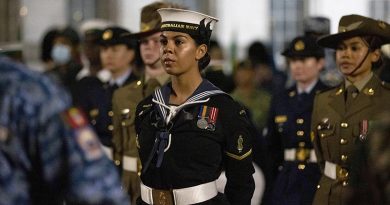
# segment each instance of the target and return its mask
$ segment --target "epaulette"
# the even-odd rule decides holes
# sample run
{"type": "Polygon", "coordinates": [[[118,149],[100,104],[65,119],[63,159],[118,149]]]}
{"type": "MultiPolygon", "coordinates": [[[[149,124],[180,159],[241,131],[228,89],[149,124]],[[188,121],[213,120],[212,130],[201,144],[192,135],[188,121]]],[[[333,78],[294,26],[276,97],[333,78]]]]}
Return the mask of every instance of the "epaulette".
{"type": "Polygon", "coordinates": [[[383,81],[381,83],[382,87],[387,88],[385,89],[390,89],[390,83],[383,81]]]}
{"type": "Polygon", "coordinates": [[[324,89],[317,91],[316,94],[319,94],[329,91],[336,89],[337,89],[337,90],[341,88],[342,84],[341,82],[340,84],[333,86],[328,87],[324,89]]]}

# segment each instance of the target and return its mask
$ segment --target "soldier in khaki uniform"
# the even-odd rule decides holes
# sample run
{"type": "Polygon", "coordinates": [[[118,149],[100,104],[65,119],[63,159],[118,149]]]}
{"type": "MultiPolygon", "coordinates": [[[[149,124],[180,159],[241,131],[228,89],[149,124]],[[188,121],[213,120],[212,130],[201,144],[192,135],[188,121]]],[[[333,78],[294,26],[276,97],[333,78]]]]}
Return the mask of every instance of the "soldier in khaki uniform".
{"type": "Polygon", "coordinates": [[[140,182],[138,174],[141,168],[136,145],[136,136],[134,127],[135,111],[137,104],[151,93],[158,87],[168,82],[169,76],[162,67],[160,59],[160,30],[161,18],[157,11],[160,8],[164,8],[173,7],[173,4],[160,2],[156,2],[145,6],[141,12],[141,32],[130,35],[139,39],[141,57],[145,66],[145,72],[141,80],[132,83],[119,89],[114,93],[113,100],[113,109],[114,115],[113,119],[114,131],[113,136],[114,150],[114,160],[117,165],[122,167],[122,181],[124,186],[131,198],[132,204],[135,204],[135,200],[140,196],[140,182]]]}
{"type": "Polygon", "coordinates": [[[348,15],[341,18],[339,24],[339,32],[335,34],[322,37],[318,40],[318,44],[325,47],[336,49],[336,63],[344,77],[344,81],[337,87],[317,95],[314,103],[312,119],[312,131],[311,136],[314,141],[314,146],[319,164],[322,172],[322,176],[318,185],[313,204],[330,204],[334,205],[347,204],[346,199],[347,188],[349,187],[349,173],[353,167],[351,161],[352,155],[357,146],[362,143],[366,143],[371,121],[375,120],[375,116],[388,108],[388,103],[390,100],[390,93],[389,86],[381,82],[377,76],[371,71],[380,61],[381,56],[380,49],[381,45],[390,43],[390,25],[385,22],[357,15],[348,15]]]}

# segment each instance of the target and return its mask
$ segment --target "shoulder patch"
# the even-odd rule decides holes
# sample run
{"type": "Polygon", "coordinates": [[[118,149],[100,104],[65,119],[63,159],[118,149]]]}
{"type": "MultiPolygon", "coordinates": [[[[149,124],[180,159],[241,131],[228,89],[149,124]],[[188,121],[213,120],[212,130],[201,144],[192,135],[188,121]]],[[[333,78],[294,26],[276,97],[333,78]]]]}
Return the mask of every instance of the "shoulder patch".
{"type": "Polygon", "coordinates": [[[85,116],[83,112],[80,109],[76,108],[71,108],[67,110],[63,113],[63,115],[64,121],[71,127],[75,129],[83,127],[87,125],[88,125],[88,121],[85,116]]]}
{"type": "Polygon", "coordinates": [[[85,127],[85,128],[78,130],[75,131],[75,136],[77,144],[79,145],[81,149],[84,153],[87,160],[95,160],[101,158],[103,155],[103,149],[102,151],[101,145],[96,135],[89,127],[85,127]]]}

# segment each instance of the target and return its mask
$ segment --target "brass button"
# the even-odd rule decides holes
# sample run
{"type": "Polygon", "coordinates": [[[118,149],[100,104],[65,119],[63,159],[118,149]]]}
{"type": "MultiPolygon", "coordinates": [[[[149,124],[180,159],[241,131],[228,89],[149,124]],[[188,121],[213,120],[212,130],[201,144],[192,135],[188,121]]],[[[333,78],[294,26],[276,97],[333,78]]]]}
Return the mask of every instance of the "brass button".
{"type": "Polygon", "coordinates": [[[339,125],[343,128],[348,128],[348,123],[344,122],[343,122],[339,125]]]}
{"type": "Polygon", "coordinates": [[[344,163],[348,158],[348,156],[346,155],[341,155],[341,159],[344,163]]]}
{"type": "Polygon", "coordinates": [[[110,125],[107,127],[109,131],[113,131],[114,130],[114,126],[112,125],[110,125]]]}
{"type": "Polygon", "coordinates": [[[300,131],[302,130],[298,131],[297,131],[296,135],[297,133],[297,136],[303,136],[304,135],[304,131],[300,131]]]}
{"type": "Polygon", "coordinates": [[[347,144],[348,142],[346,139],[342,138],[340,140],[340,144],[343,145],[347,144]]]}
{"type": "Polygon", "coordinates": [[[303,124],[304,123],[304,119],[298,118],[296,121],[297,124],[303,124]]]}
{"type": "Polygon", "coordinates": [[[322,138],[326,136],[326,134],[322,133],[320,135],[321,139],[322,138]]]}
{"type": "Polygon", "coordinates": [[[114,112],[113,111],[109,111],[108,114],[111,118],[112,117],[114,116],[114,112]]]}
{"type": "Polygon", "coordinates": [[[317,189],[320,189],[321,186],[319,185],[317,185],[317,189]]]}
{"type": "Polygon", "coordinates": [[[299,170],[304,170],[305,168],[305,164],[299,164],[298,167],[299,170]]]}
{"type": "Polygon", "coordinates": [[[299,144],[299,147],[305,147],[305,142],[299,142],[298,146],[299,144]]]}
{"type": "Polygon", "coordinates": [[[343,186],[347,186],[348,184],[348,182],[347,181],[343,181],[342,184],[343,186]]]}
{"type": "Polygon", "coordinates": [[[347,170],[343,168],[342,168],[338,171],[337,175],[338,179],[342,180],[346,180],[348,178],[349,174],[347,170]]]}
{"type": "Polygon", "coordinates": [[[121,163],[119,160],[116,160],[114,161],[115,165],[119,166],[121,163]]]}

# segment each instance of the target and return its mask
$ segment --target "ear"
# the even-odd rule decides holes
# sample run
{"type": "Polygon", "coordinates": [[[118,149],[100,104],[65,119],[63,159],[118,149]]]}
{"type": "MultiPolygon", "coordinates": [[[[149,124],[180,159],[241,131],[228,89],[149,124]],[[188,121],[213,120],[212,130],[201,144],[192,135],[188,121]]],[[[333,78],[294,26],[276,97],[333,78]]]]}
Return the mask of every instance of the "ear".
{"type": "Polygon", "coordinates": [[[325,58],[320,58],[318,61],[319,71],[323,70],[325,66],[325,58]]]}
{"type": "Polygon", "coordinates": [[[371,62],[376,62],[380,59],[381,55],[380,49],[377,49],[373,51],[371,55],[371,62]]]}
{"type": "Polygon", "coordinates": [[[206,52],[207,54],[208,49],[206,45],[205,44],[201,44],[201,45],[197,47],[195,57],[196,60],[199,60],[205,56],[206,52]]]}

